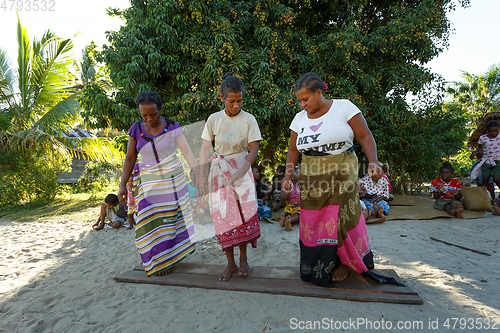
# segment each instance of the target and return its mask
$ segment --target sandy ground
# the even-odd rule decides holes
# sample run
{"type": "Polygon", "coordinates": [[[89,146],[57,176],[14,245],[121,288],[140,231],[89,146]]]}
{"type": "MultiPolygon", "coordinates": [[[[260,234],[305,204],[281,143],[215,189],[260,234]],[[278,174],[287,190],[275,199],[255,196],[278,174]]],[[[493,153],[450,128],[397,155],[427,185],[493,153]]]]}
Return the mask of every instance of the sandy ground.
{"type": "MultiPolygon", "coordinates": [[[[70,216],[61,216],[39,221],[19,222],[0,219],[0,332],[263,332],[290,332],[301,327],[308,332],[334,331],[385,332],[474,332],[485,332],[486,324],[500,331],[500,325],[487,321],[500,318],[500,218],[488,214],[484,218],[472,220],[451,219],[392,221],[367,226],[377,267],[395,269],[408,285],[420,294],[424,301],[424,305],[404,305],[347,301],[140,284],[114,283],[113,277],[140,264],[140,258],[134,244],[132,231],[107,229],[100,231],[91,231],[91,219],[83,221],[70,216]],[[492,256],[482,255],[431,240],[430,236],[486,252],[492,256]],[[361,320],[372,321],[372,325],[385,325],[385,329],[366,326],[361,320]],[[343,329],[334,330],[335,320],[345,324],[343,329]],[[344,320],[362,324],[347,327],[344,320]],[[323,326],[314,325],[313,321],[321,321],[323,326]],[[447,319],[450,325],[448,330],[444,325],[447,319]],[[389,320],[393,329],[387,329],[389,320]],[[397,324],[407,326],[398,329],[397,324]]],[[[276,225],[261,221],[262,235],[257,248],[249,250],[250,265],[291,266],[298,265],[298,226],[290,233],[276,225]]],[[[214,237],[198,242],[196,253],[189,258],[189,262],[224,263],[226,259],[214,237]]],[[[199,240],[213,235],[213,226],[197,226],[196,230],[199,240]]],[[[97,215],[98,208],[88,209],[88,216],[97,215]]]]}

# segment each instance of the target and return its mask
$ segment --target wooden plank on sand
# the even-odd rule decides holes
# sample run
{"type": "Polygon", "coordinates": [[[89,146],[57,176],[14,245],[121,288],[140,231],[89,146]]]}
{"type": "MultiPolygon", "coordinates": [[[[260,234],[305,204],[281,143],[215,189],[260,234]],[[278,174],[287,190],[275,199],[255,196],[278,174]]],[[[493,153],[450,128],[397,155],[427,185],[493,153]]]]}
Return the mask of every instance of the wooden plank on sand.
{"type": "MultiPolygon", "coordinates": [[[[170,274],[162,276],[147,277],[143,269],[127,271],[113,279],[118,282],[143,283],[185,287],[261,293],[309,297],[375,302],[380,302],[406,304],[423,304],[423,300],[417,293],[407,286],[403,287],[387,284],[381,284],[351,271],[345,281],[336,282],[335,289],[316,286],[308,282],[304,282],[300,280],[298,268],[293,267],[274,267],[254,266],[249,276],[241,276],[235,273],[229,281],[223,282],[219,281],[217,277],[224,268],[224,265],[211,265],[191,263],[182,263],[175,266],[174,271],[170,274]]],[[[395,278],[400,282],[402,281],[394,270],[371,270],[376,273],[395,278]]]]}

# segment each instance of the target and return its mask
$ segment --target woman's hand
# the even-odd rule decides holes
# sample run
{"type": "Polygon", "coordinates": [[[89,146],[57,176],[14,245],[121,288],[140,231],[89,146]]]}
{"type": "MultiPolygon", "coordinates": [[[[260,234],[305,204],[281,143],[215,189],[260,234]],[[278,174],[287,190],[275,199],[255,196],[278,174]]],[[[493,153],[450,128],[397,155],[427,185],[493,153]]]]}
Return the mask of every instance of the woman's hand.
{"type": "Polygon", "coordinates": [[[233,174],[229,182],[230,186],[236,187],[241,186],[242,182],[243,184],[245,174],[249,170],[246,168],[241,168],[233,174]],[[247,169],[246,171],[244,170],[247,169]]]}
{"type": "Polygon", "coordinates": [[[382,176],[383,175],[383,171],[379,164],[374,162],[370,162],[368,166],[368,174],[374,181],[378,181],[382,176]]]}
{"type": "Polygon", "coordinates": [[[126,199],[127,191],[126,186],[120,186],[117,196],[118,196],[119,201],[123,203],[127,203],[126,199]]]}
{"type": "Polygon", "coordinates": [[[200,192],[203,194],[206,194],[208,192],[207,183],[207,178],[203,176],[201,176],[197,179],[198,183],[198,187],[200,188],[200,192]]]}
{"type": "Polygon", "coordinates": [[[291,175],[285,175],[281,182],[281,184],[282,190],[289,191],[291,191],[292,187],[293,183],[292,185],[291,175]]]}

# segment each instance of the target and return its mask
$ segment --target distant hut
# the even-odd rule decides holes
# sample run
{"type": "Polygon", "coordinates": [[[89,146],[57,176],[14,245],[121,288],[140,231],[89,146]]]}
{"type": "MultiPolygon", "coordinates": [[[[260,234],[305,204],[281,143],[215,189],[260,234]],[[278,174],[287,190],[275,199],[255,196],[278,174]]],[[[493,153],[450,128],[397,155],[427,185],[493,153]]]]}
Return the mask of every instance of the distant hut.
{"type": "Polygon", "coordinates": [[[482,123],[472,134],[469,138],[468,142],[468,146],[473,149],[477,148],[478,146],[478,141],[480,136],[484,134],[486,134],[486,125],[489,121],[496,120],[500,122],[500,111],[495,111],[486,114],[482,123]]]}
{"type": "MultiPolygon", "coordinates": [[[[90,160],[84,152],[72,149],[72,161],[71,168],[72,168],[71,172],[66,172],[59,175],[58,179],[60,183],[68,184],[72,184],[76,183],[78,179],[82,176],[85,171],[85,166],[90,160]]],[[[81,129],[75,128],[71,128],[67,126],[66,131],[62,133],[62,137],[73,138],[97,138],[92,132],[81,129]]]]}

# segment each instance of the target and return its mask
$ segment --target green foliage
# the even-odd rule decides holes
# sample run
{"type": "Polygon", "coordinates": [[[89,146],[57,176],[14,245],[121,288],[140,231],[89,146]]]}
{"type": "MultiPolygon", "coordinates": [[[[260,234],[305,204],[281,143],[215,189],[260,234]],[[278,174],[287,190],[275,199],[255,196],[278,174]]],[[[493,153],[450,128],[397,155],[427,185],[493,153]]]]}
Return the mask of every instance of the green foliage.
{"type": "Polygon", "coordinates": [[[411,111],[406,111],[402,101],[394,101],[391,112],[384,115],[379,116],[380,122],[373,131],[380,153],[379,159],[388,164],[390,177],[394,193],[408,193],[412,187],[418,186],[422,181],[435,178],[440,164],[442,164],[444,158],[454,155],[463,147],[467,134],[466,124],[468,120],[464,112],[454,103],[441,103],[442,92],[435,92],[439,87],[433,86],[426,89],[416,96],[411,111]]]}
{"type": "Polygon", "coordinates": [[[125,155],[127,152],[127,148],[129,137],[128,133],[124,135],[118,135],[113,138],[113,144],[116,149],[125,155]]]}
{"type": "Polygon", "coordinates": [[[470,159],[471,152],[465,148],[462,148],[456,155],[448,157],[447,161],[451,163],[454,167],[455,171],[453,176],[456,177],[469,178],[472,170],[472,166],[475,161],[470,159]]]}
{"type": "Polygon", "coordinates": [[[85,165],[85,170],[82,176],[78,180],[76,184],[76,188],[78,192],[89,192],[94,193],[100,191],[111,183],[115,177],[114,177],[117,172],[121,167],[104,161],[105,162],[90,162],[85,165]]]}
{"type": "Polygon", "coordinates": [[[34,150],[28,154],[8,153],[0,155],[0,205],[7,205],[14,206],[19,204],[30,203],[36,205],[44,204],[52,200],[59,191],[60,187],[58,180],[58,174],[70,170],[71,160],[68,156],[53,156],[47,155],[45,151],[41,150],[36,151],[34,150]]]}
{"type": "Polygon", "coordinates": [[[111,14],[123,17],[125,24],[119,31],[109,32],[109,45],[104,45],[103,51],[95,56],[109,68],[110,77],[117,89],[110,93],[95,84],[87,84],[79,100],[87,111],[83,116],[94,129],[109,126],[126,131],[134,121],[140,120],[134,101],[135,96],[142,90],[157,90],[165,102],[163,113],[183,125],[206,119],[212,113],[223,108],[218,96],[218,88],[225,71],[233,72],[243,78],[247,88],[243,108],[255,116],[263,134],[259,158],[273,165],[283,161],[289,137],[289,125],[299,109],[293,93],[293,84],[300,75],[310,71],[317,72],[328,84],[327,98],[348,98],[361,108],[379,143],[380,153],[384,160],[396,163],[395,169],[402,178],[419,178],[425,173],[420,167],[427,163],[426,170],[433,169],[443,156],[460,148],[454,141],[462,133],[448,133],[450,123],[461,117],[453,110],[435,104],[414,110],[405,102],[408,92],[416,94],[437,79],[424,65],[440,53],[447,45],[450,27],[446,14],[458,5],[467,6],[467,0],[329,1],[289,0],[282,1],[180,0],[153,1],[131,0],[131,7],[122,11],[109,9],[111,14]],[[425,149],[436,142],[438,149],[425,149]],[[438,120],[442,115],[446,119],[441,126],[438,120]],[[405,138],[397,139],[401,129],[405,138]],[[432,135],[428,141],[424,135],[432,135]]]}
{"type": "Polygon", "coordinates": [[[498,111],[500,104],[500,69],[498,65],[493,65],[484,74],[476,75],[463,71],[462,74],[464,81],[460,82],[454,82],[448,86],[447,91],[456,103],[460,105],[462,109],[466,112],[473,121],[473,126],[477,126],[481,125],[484,115],[490,112],[498,111]]]}
{"type": "MultiPolygon", "coordinates": [[[[66,128],[75,126],[80,120],[80,106],[76,98],[79,88],[76,77],[72,72],[72,61],[70,56],[73,45],[71,39],[61,39],[48,29],[41,38],[29,39],[27,31],[18,19],[17,29],[18,45],[18,57],[16,67],[10,60],[4,50],[0,49],[0,154],[4,157],[9,156],[16,162],[9,166],[9,160],[3,160],[2,176],[5,180],[3,186],[10,184],[13,188],[5,188],[5,199],[1,202],[16,203],[42,199],[47,200],[53,198],[57,190],[57,177],[70,157],[84,154],[94,160],[111,160],[119,156],[111,143],[106,140],[91,138],[75,138],[64,135],[66,128]]],[[[83,62],[80,69],[86,72],[81,74],[83,83],[96,76],[92,72],[92,64],[83,62]]]]}

